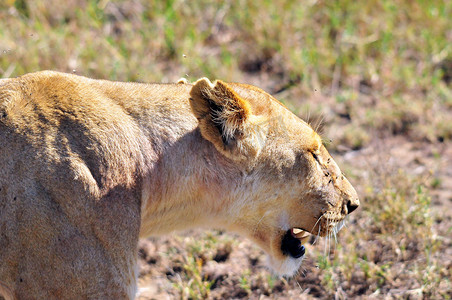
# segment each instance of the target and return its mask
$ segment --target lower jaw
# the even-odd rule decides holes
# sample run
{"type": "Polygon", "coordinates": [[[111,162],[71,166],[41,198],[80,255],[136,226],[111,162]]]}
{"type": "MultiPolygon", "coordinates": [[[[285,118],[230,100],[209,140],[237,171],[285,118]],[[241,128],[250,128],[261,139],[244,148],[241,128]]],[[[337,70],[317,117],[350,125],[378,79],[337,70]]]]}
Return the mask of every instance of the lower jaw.
{"type": "Polygon", "coordinates": [[[289,278],[297,274],[297,272],[301,266],[303,260],[303,256],[297,259],[293,258],[289,256],[284,256],[283,260],[276,259],[272,257],[269,257],[269,263],[270,267],[277,275],[289,278]]]}

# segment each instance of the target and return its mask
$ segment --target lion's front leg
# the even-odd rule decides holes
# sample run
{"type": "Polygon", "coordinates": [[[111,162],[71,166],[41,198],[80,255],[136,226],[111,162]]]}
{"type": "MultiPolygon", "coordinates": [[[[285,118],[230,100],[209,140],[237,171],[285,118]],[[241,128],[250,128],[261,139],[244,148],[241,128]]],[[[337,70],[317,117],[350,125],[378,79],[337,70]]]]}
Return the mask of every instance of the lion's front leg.
{"type": "Polygon", "coordinates": [[[139,215],[139,203],[135,203],[129,193],[120,188],[93,202],[86,198],[74,197],[69,193],[64,203],[53,193],[37,182],[24,178],[22,186],[3,186],[2,202],[6,204],[1,212],[0,225],[0,279],[6,290],[10,290],[16,299],[134,299],[136,291],[136,266],[139,219],[132,216],[139,215]],[[86,201],[85,210],[71,211],[67,201],[86,201]],[[130,218],[124,218],[123,213],[130,218]]]}

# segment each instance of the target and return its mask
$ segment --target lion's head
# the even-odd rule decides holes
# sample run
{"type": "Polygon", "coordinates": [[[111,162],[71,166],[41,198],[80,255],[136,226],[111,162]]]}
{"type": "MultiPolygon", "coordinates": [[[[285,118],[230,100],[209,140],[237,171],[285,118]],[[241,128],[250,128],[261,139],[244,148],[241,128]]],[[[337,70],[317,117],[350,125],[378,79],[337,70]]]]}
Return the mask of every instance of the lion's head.
{"type": "Polygon", "coordinates": [[[308,124],[297,117],[270,95],[255,87],[247,85],[226,83],[219,81],[212,83],[206,79],[199,79],[190,91],[190,103],[193,111],[199,122],[199,126],[202,136],[213,144],[220,153],[242,167],[242,174],[238,184],[227,194],[229,198],[241,199],[230,204],[225,219],[226,227],[245,235],[255,241],[270,256],[270,264],[278,274],[292,276],[299,268],[305,252],[303,245],[307,240],[309,234],[325,236],[335,233],[341,228],[345,217],[359,206],[357,193],[341,171],[324,146],[320,137],[308,124]]]}

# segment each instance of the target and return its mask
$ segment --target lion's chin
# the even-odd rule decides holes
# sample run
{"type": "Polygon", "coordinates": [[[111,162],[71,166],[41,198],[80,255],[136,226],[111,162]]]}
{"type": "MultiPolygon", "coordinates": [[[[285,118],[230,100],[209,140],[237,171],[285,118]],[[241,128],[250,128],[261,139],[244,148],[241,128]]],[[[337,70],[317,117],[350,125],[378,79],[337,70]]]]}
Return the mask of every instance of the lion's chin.
{"type": "Polygon", "coordinates": [[[278,242],[274,244],[275,250],[274,248],[273,253],[280,253],[277,255],[268,255],[268,264],[271,270],[279,276],[290,277],[295,276],[301,265],[305,254],[305,249],[304,245],[307,241],[309,239],[310,233],[298,228],[293,228],[284,232],[276,239],[278,242]]]}
{"type": "Polygon", "coordinates": [[[279,276],[288,277],[288,278],[292,277],[297,274],[298,271],[302,263],[304,256],[303,256],[299,258],[295,258],[288,256],[286,256],[283,260],[277,259],[271,256],[268,256],[268,266],[269,264],[271,270],[279,276]]]}
{"type": "MultiPolygon", "coordinates": [[[[305,250],[304,245],[312,234],[299,228],[291,228],[278,238],[280,240],[279,247],[283,255],[276,257],[268,254],[268,264],[273,272],[280,276],[287,277],[292,277],[297,274],[300,267],[305,256],[305,250]]],[[[343,219],[336,222],[329,222],[330,227],[328,229],[325,233],[326,236],[336,235],[341,230],[345,224],[345,220],[343,219]]]]}

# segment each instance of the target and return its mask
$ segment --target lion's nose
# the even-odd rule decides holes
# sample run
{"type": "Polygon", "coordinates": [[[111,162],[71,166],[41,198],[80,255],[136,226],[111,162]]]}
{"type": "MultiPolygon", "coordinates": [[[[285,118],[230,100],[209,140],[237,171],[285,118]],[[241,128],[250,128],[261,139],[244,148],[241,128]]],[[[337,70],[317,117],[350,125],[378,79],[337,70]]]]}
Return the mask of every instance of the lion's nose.
{"type": "Polygon", "coordinates": [[[347,210],[348,215],[358,208],[360,203],[358,198],[353,198],[355,199],[348,200],[346,204],[347,210]]]}

